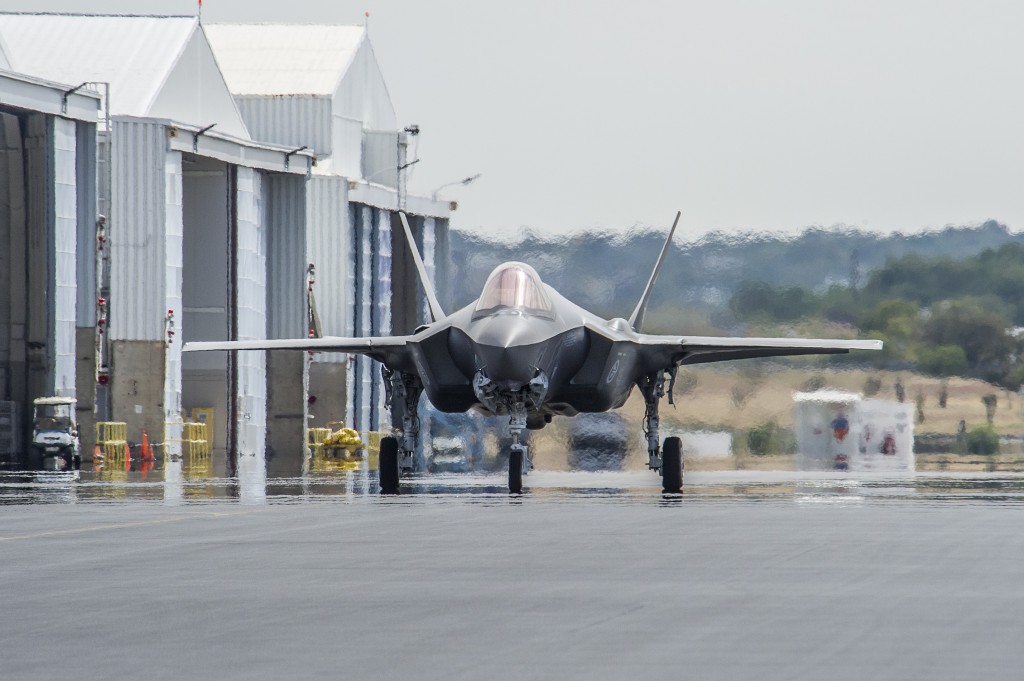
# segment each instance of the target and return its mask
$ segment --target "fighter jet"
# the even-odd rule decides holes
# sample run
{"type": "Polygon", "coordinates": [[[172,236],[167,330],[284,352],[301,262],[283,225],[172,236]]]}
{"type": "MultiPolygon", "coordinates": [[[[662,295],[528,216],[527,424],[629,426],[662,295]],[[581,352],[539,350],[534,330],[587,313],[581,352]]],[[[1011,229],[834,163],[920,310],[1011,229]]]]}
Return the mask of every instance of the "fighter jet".
{"type": "Polygon", "coordinates": [[[524,262],[507,262],[498,266],[489,276],[478,299],[459,310],[447,315],[438,301],[404,214],[399,214],[433,320],[410,335],[359,338],[329,337],[285,340],[186,342],[183,351],[287,349],[362,354],[381,362],[387,403],[396,425],[395,435],[381,439],[379,484],[382,494],[398,494],[402,471],[412,470],[419,432],[418,406],[422,392],[438,411],[453,413],[476,409],[487,415],[508,416],[510,437],[508,488],[513,494],[523,491],[523,477],[532,467],[528,448],[522,441],[523,430],[542,428],[556,416],[570,417],[582,412],[602,412],[621,407],[636,387],[646,401],[643,425],[649,458],[648,467],[661,475],[664,493],[679,493],[682,486],[682,456],[679,438],[659,439],[659,404],[667,394],[669,402],[679,366],[759,357],[846,353],[852,350],[881,350],[881,341],[863,340],[715,337],[643,334],[644,314],[679,221],[678,212],[639,302],[629,318],[604,319],[571,302],[542,281],[535,269],[524,262]]]}

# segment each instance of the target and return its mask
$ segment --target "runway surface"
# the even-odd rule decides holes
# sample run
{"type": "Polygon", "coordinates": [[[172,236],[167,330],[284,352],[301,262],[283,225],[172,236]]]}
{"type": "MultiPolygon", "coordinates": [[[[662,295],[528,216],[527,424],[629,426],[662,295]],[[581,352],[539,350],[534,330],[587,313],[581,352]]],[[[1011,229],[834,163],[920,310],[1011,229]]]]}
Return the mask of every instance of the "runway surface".
{"type": "Polygon", "coordinates": [[[380,498],[372,475],[359,471],[281,479],[248,476],[202,479],[159,471],[115,479],[98,474],[0,475],[0,676],[5,679],[400,679],[666,679],[1019,679],[1024,665],[1024,477],[1012,474],[883,477],[759,472],[688,473],[684,495],[663,497],[652,474],[531,473],[525,495],[508,496],[502,475],[425,476],[407,481],[400,497],[380,498]]]}

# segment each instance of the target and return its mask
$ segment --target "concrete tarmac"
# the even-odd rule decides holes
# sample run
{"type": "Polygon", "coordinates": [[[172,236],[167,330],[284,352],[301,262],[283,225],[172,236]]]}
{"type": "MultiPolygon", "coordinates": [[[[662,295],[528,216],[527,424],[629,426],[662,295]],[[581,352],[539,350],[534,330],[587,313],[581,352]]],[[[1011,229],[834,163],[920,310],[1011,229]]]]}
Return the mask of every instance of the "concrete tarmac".
{"type": "Polygon", "coordinates": [[[764,495],[733,479],[669,499],[647,489],[624,494],[579,491],[603,488],[585,476],[575,491],[561,477],[544,492],[543,476],[534,476],[538,488],[519,497],[490,493],[413,492],[396,498],[354,497],[283,498],[253,505],[223,500],[172,505],[149,501],[0,506],[0,676],[4,679],[659,679],[1019,679],[1024,671],[1024,508],[1018,495],[883,493],[809,485],[764,495]]]}

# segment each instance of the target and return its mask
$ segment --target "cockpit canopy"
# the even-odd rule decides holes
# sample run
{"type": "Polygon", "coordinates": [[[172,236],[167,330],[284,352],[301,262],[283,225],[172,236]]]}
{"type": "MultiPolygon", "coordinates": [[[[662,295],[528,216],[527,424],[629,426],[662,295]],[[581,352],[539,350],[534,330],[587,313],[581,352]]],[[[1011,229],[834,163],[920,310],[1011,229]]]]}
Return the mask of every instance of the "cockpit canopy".
{"type": "Polygon", "coordinates": [[[474,310],[474,318],[504,312],[510,312],[550,318],[554,317],[553,305],[537,272],[528,264],[517,262],[509,262],[499,266],[489,276],[474,310]]]}

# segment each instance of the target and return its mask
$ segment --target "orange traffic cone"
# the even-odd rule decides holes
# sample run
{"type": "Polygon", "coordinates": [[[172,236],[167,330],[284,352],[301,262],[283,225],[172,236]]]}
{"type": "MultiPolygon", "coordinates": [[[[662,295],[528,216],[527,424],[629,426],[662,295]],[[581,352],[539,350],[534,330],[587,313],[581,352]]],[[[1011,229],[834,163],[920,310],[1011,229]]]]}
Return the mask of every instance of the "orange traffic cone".
{"type": "Polygon", "coordinates": [[[151,450],[149,445],[148,436],[145,429],[142,434],[141,456],[143,460],[152,460],[154,457],[151,450]]]}
{"type": "Polygon", "coordinates": [[[126,442],[124,447],[125,459],[125,471],[130,471],[131,463],[131,457],[129,445],[126,442]]]}

